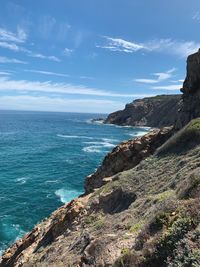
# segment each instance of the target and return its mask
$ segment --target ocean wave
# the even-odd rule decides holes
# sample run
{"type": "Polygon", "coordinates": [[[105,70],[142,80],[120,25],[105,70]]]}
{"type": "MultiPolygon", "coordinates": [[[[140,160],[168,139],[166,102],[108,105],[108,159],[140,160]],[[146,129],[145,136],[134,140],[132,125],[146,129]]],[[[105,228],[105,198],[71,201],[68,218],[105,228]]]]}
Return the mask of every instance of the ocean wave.
{"type": "Polygon", "coordinates": [[[71,159],[67,159],[64,161],[70,164],[73,164],[75,162],[71,159]]]}
{"type": "Polygon", "coordinates": [[[101,119],[96,119],[96,120],[93,118],[89,119],[88,118],[85,122],[89,124],[103,124],[104,123],[104,119],[103,118],[101,119]]]}
{"type": "Polygon", "coordinates": [[[87,146],[82,149],[84,152],[91,153],[100,153],[105,152],[104,148],[111,148],[115,147],[115,145],[111,143],[107,142],[101,142],[96,141],[92,142],[83,142],[86,144],[91,144],[91,146],[87,146]]]}
{"type": "Polygon", "coordinates": [[[93,137],[83,136],[73,135],[69,135],[57,134],[58,137],[65,138],[73,138],[77,139],[75,138],[84,139],[95,139],[93,137]]]}
{"type": "Polygon", "coordinates": [[[45,184],[52,183],[58,183],[60,181],[56,180],[47,180],[46,179],[45,184]]]}
{"type": "Polygon", "coordinates": [[[25,184],[27,182],[28,178],[29,177],[19,177],[21,178],[17,178],[16,181],[17,183],[21,184],[25,184]]]}
{"type": "Polygon", "coordinates": [[[147,132],[145,131],[139,131],[141,132],[128,133],[129,136],[133,137],[137,137],[145,135],[147,132]]]}
{"type": "Polygon", "coordinates": [[[15,223],[13,223],[11,216],[7,216],[5,215],[3,219],[2,217],[0,221],[1,229],[1,233],[3,234],[3,238],[0,243],[0,255],[3,253],[9,244],[17,241],[18,240],[26,233],[19,224],[15,223]]]}
{"type": "Polygon", "coordinates": [[[84,192],[76,190],[74,190],[71,189],[71,190],[66,189],[62,188],[55,191],[56,196],[58,196],[59,197],[61,202],[65,204],[66,203],[70,202],[73,199],[77,197],[84,192]]]}
{"type": "Polygon", "coordinates": [[[82,149],[84,152],[91,153],[101,153],[102,151],[100,146],[89,146],[85,147],[82,149]]]}
{"type": "Polygon", "coordinates": [[[119,142],[119,140],[110,138],[100,138],[105,142],[119,142]]]}
{"type": "Polygon", "coordinates": [[[151,130],[153,128],[151,127],[141,126],[138,128],[143,129],[147,131],[151,130]]]}
{"type": "Polygon", "coordinates": [[[85,144],[91,144],[95,146],[96,145],[98,147],[115,147],[115,145],[111,143],[104,141],[106,142],[100,142],[96,141],[92,142],[93,141],[89,142],[82,142],[85,144]]]}
{"type": "Polygon", "coordinates": [[[134,128],[134,126],[128,125],[123,125],[125,126],[121,125],[118,125],[110,123],[107,123],[103,125],[117,128],[134,128]]]}

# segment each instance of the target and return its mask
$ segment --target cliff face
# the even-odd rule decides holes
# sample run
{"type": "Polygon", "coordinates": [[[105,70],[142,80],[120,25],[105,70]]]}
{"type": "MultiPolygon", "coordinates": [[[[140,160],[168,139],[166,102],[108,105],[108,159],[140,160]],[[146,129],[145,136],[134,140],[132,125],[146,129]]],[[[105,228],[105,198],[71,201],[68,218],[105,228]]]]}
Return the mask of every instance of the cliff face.
{"type": "Polygon", "coordinates": [[[161,127],[174,125],[178,110],[178,104],[181,98],[181,95],[163,95],[141,99],[136,100],[129,104],[127,104],[124,110],[115,112],[110,114],[105,121],[105,123],[108,123],[120,125],[145,126],[154,127],[161,127]]]}
{"type": "Polygon", "coordinates": [[[179,129],[181,128],[188,123],[191,119],[196,118],[200,116],[200,52],[197,52],[197,53],[190,55],[187,60],[187,73],[186,78],[183,84],[183,89],[182,87],[181,91],[183,94],[181,102],[179,104],[179,110],[178,117],[176,123],[176,128],[179,129]]]}
{"type": "Polygon", "coordinates": [[[21,267],[56,267],[87,267],[91,266],[102,267],[146,267],[199,266],[200,234],[199,228],[200,214],[200,164],[199,160],[200,152],[200,119],[192,122],[180,132],[174,135],[153,155],[142,161],[135,167],[120,173],[113,179],[107,180],[107,183],[98,188],[94,192],[74,200],[57,210],[48,218],[35,227],[33,231],[17,242],[4,253],[0,266],[5,267],[21,267]]]}
{"type": "Polygon", "coordinates": [[[154,153],[156,149],[162,145],[174,132],[172,127],[164,127],[166,128],[152,130],[147,134],[143,136],[133,140],[126,141],[120,144],[113,149],[104,159],[102,163],[98,169],[92,174],[86,178],[85,183],[85,192],[88,193],[92,192],[95,189],[100,187],[104,184],[111,180],[116,178],[115,174],[132,168],[139,164],[142,160],[148,157],[154,153]]]}
{"type": "Polygon", "coordinates": [[[187,62],[187,73],[186,78],[183,84],[183,88],[181,89],[182,95],[164,95],[136,100],[129,104],[127,104],[124,110],[118,111],[110,114],[105,121],[105,123],[110,123],[120,125],[144,126],[155,127],[162,127],[176,124],[175,125],[175,129],[180,129],[193,119],[199,117],[200,117],[200,51],[196,52],[188,57],[187,62]]]}

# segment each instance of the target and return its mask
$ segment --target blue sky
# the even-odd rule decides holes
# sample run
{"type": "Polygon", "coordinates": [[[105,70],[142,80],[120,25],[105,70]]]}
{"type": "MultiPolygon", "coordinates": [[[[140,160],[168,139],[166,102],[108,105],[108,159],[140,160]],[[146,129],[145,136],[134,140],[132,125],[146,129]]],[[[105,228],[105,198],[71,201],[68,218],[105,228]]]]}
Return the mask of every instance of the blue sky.
{"type": "Polygon", "coordinates": [[[200,46],[200,4],[199,0],[170,0],[166,1],[154,0],[72,0],[44,0],[40,1],[20,0],[1,0],[0,17],[0,109],[42,110],[49,111],[94,112],[106,113],[121,109],[127,103],[136,98],[161,94],[177,94],[185,76],[186,62],[187,55],[197,51],[200,46]]]}

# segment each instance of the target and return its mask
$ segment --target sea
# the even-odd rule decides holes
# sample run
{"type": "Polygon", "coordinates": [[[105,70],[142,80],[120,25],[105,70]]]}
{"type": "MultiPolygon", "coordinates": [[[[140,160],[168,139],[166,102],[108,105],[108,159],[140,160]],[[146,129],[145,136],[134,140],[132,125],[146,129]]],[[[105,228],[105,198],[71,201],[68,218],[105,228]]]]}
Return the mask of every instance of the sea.
{"type": "Polygon", "coordinates": [[[51,112],[0,111],[0,254],[11,244],[33,228],[33,226],[51,214],[58,207],[78,196],[84,192],[84,180],[86,176],[94,172],[101,163],[106,154],[122,141],[135,138],[144,134],[149,131],[149,128],[129,127],[123,127],[112,125],[106,125],[99,122],[93,123],[91,119],[107,116],[99,114],[59,113],[51,112]]]}

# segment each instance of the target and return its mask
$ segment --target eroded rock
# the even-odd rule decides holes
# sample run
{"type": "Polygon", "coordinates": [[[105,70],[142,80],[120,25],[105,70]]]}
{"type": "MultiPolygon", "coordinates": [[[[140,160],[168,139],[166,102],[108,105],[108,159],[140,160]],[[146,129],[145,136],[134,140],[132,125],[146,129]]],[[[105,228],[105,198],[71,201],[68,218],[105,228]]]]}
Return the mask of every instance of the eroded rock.
{"type": "MultiPolygon", "coordinates": [[[[122,143],[113,149],[112,152],[107,155],[103,161],[102,165],[99,167],[95,173],[87,177],[85,181],[85,189],[86,193],[92,192],[95,188],[99,188],[106,182],[105,177],[111,177],[118,173],[132,168],[136,166],[140,161],[153,154],[157,148],[163,144],[173,133],[172,127],[166,127],[162,129],[156,129],[143,136],[138,138],[134,140],[130,140],[122,143]]],[[[107,179],[108,182],[111,178],[107,179]]]]}

